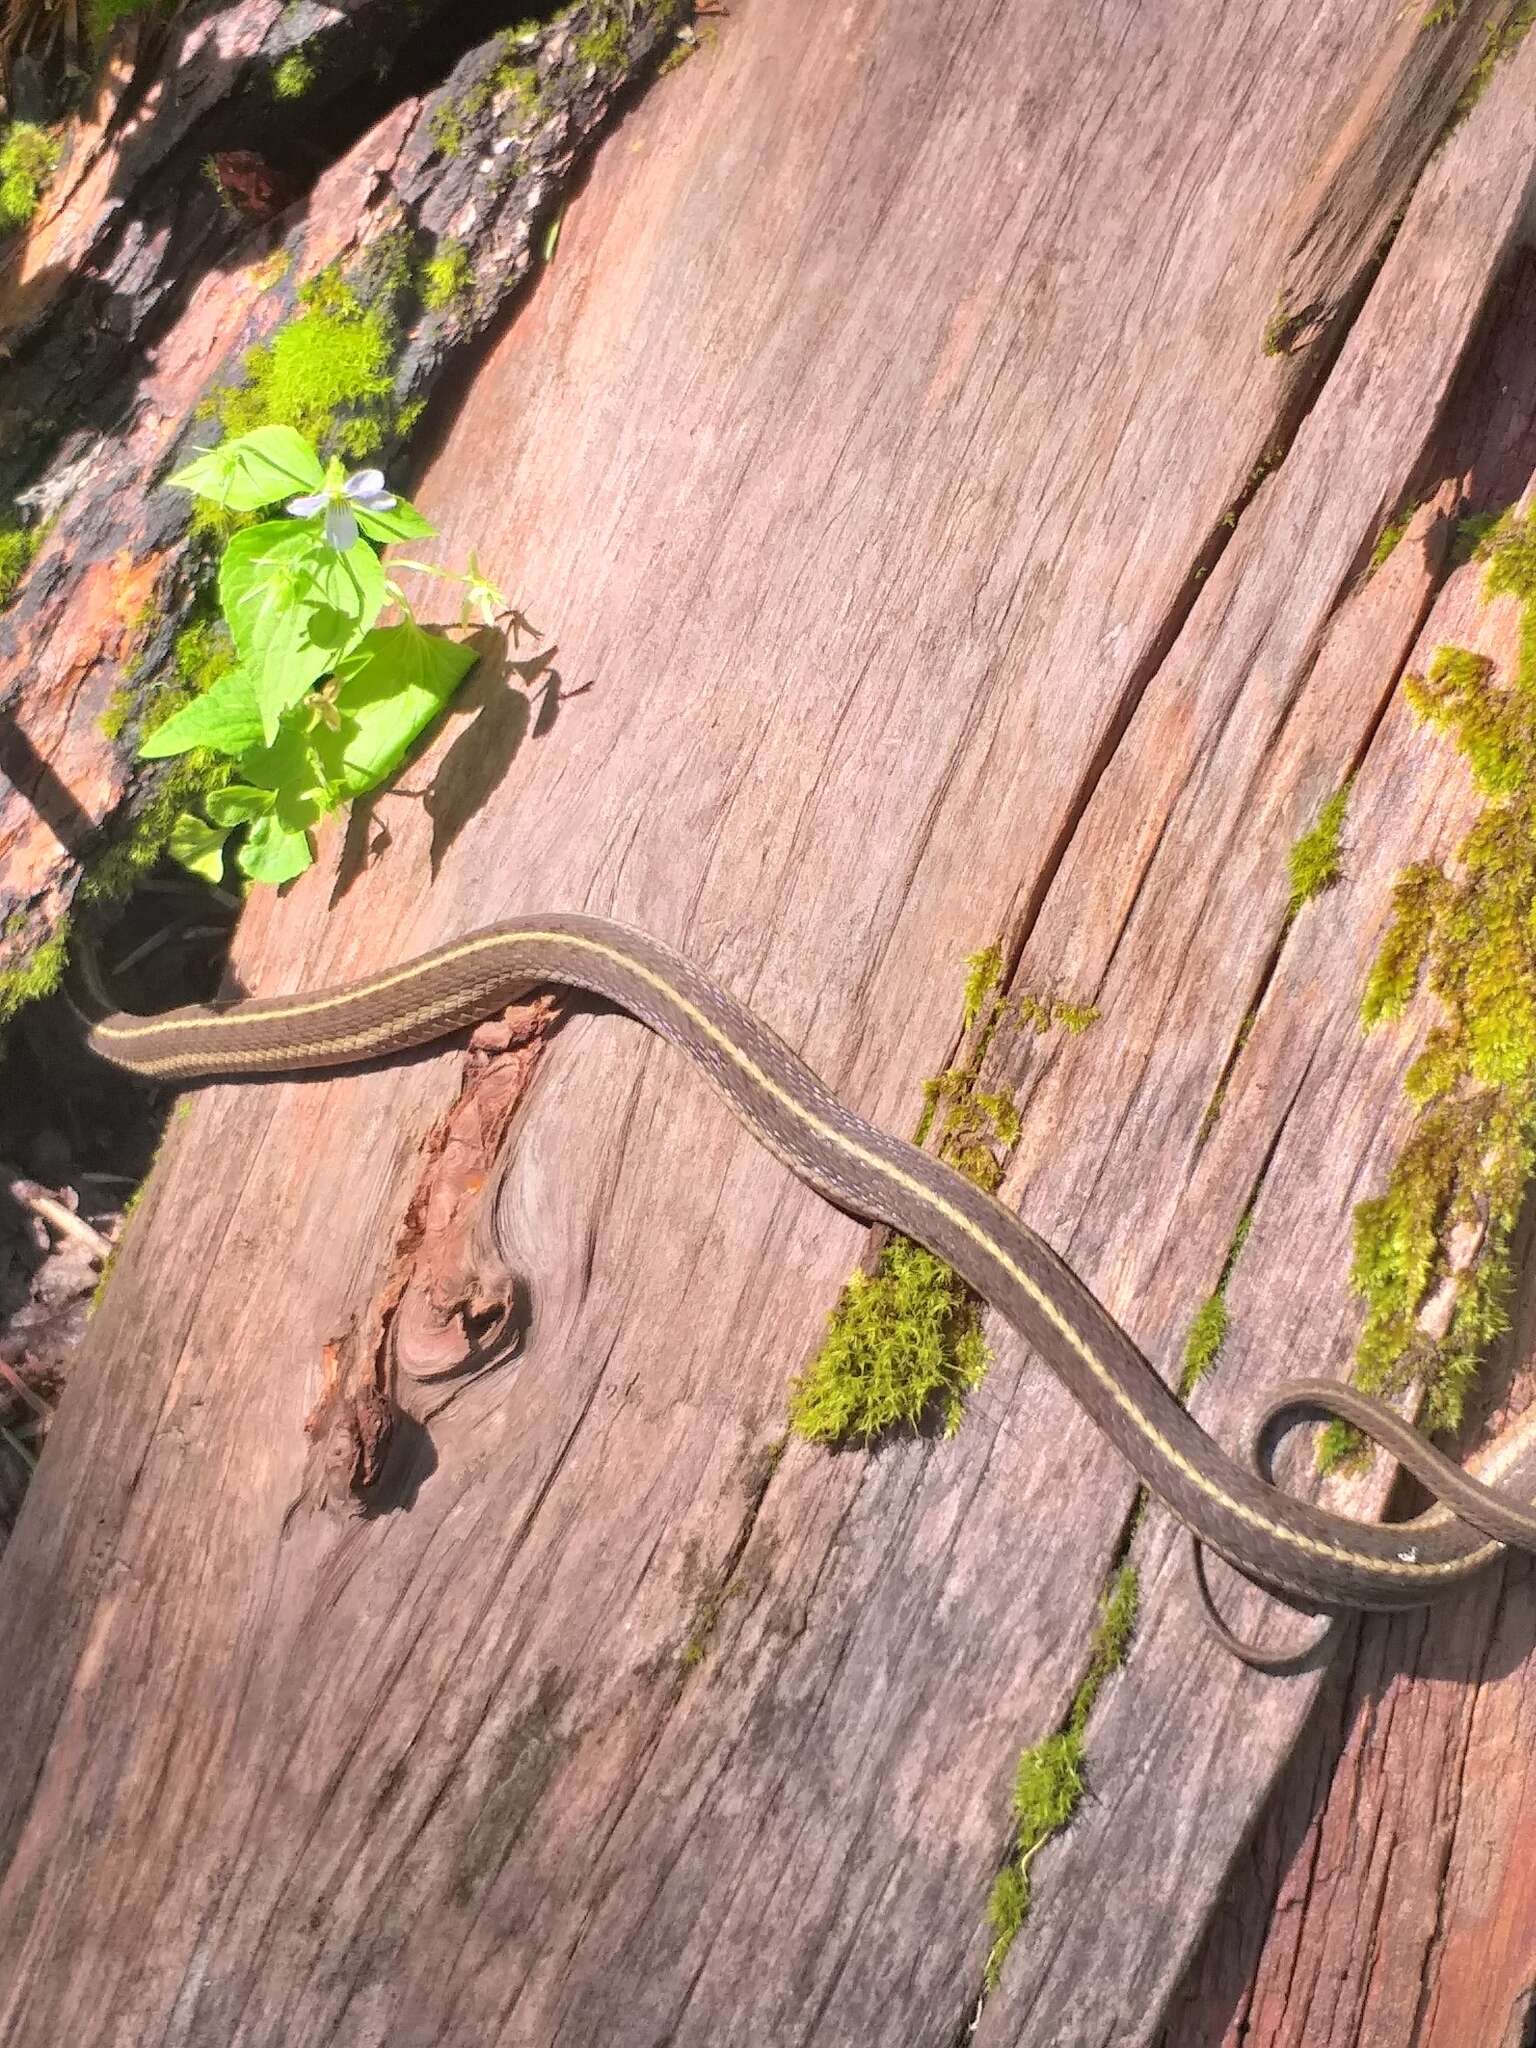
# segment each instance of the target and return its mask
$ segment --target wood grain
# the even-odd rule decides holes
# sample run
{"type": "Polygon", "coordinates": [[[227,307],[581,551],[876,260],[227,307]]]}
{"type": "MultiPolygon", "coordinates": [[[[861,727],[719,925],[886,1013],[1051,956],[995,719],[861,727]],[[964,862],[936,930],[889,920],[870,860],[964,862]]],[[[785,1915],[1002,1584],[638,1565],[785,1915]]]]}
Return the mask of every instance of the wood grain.
{"type": "MultiPolygon", "coordinates": [[[[1404,848],[1454,831],[1462,782],[1388,703],[1436,586],[1429,530],[1357,591],[1376,530],[1410,488],[1530,213],[1536,47],[1517,58],[1426,176],[1338,357],[1261,353],[1305,190],[1397,17],[1386,7],[1105,8],[1087,20],[1036,5],[874,6],[837,18],[787,0],[745,0],[718,40],[626,122],[563,226],[557,262],[463,400],[421,494],[450,560],[472,546],[557,643],[570,696],[511,752],[493,803],[471,808],[472,710],[442,741],[457,770],[378,805],[386,852],[343,890],[323,870],[247,916],[237,966],[250,987],[314,985],[511,911],[550,903],[613,912],[685,946],[774,1023],[854,1104],[901,1129],[955,1042],[962,956],[1001,932],[1022,952],[1015,983],[1095,998],[1103,1022],[1020,1073],[1029,1127],[1007,1189],[1168,1368],[1268,1158],[1257,1222],[1232,1355],[1201,1407],[1225,1436],[1261,1378],[1344,1358],[1352,1325],[1339,1248],[1351,1193],[1386,1158],[1405,1043],[1360,1045],[1351,1007],[1404,848]],[[1280,945],[1287,845],[1358,759],[1350,883],[1280,945]],[[1290,453],[1248,503],[1250,472],[1283,431],[1290,453]],[[1227,1109],[1202,1149],[1201,1116],[1228,1067],[1227,1109]]],[[[0,1575],[1,2031],[9,2041],[647,2043],[957,2041],[975,2011],[1015,1756],[1061,1719],[1133,1501],[1128,1479],[1004,1330],[995,1371],[959,1437],[834,1457],[779,1443],[785,1390],[862,1245],[633,1027],[581,1015],[544,1054],[518,1117],[503,1203],[534,1290],[529,1343],[514,1367],[423,1397],[391,1513],[336,1522],[301,1506],[302,1428],[326,1348],[360,1327],[389,1266],[422,1144],[456,1092],[452,1056],[327,1082],[204,1092],[173,1132],[0,1575]]],[[[976,2037],[1070,2044],[1151,2039],[1310,1697],[1213,1661],[1155,1521],[1144,1532],[1145,1629],[1092,1724],[1092,1799],[1036,1867],[1036,1905],[976,2037]]]]}

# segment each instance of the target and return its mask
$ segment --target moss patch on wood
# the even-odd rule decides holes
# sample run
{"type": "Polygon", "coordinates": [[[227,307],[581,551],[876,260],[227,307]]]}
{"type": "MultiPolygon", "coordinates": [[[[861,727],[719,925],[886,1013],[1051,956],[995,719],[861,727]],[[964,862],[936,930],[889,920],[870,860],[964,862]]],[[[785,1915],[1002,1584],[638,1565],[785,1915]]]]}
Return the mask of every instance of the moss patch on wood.
{"type": "Polygon", "coordinates": [[[1225,1258],[1215,1289],[1195,1313],[1186,1337],[1179,1389],[1180,1398],[1186,1400],[1198,1384],[1216,1365],[1228,1331],[1229,1321],[1226,1292],[1234,1269],[1247,1241],[1252,1222],[1251,1205],[1240,1220],[1225,1258]]]}
{"type": "MultiPolygon", "coordinates": [[[[1401,1015],[1422,984],[1436,997],[1441,1013],[1404,1080],[1418,1117],[1381,1193],[1355,1209],[1352,1280],[1366,1307],[1354,1368],[1358,1385],[1384,1395],[1421,1385],[1424,1425],[1432,1431],[1455,1427],[1486,1344],[1506,1327],[1510,1240],[1536,1161],[1536,516],[1504,517],[1480,542],[1487,597],[1511,596],[1520,605],[1519,650],[1513,676],[1501,682],[1487,657],[1465,648],[1441,647],[1423,678],[1409,678],[1405,693],[1418,716],[1442,730],[1462,754],[1487,803],[1460,848],[1452,872],[1432,862],[1409,866],[1394,885],[1393,917],[1366,983],[1360,1012],[1367,1031],[1401,1015]]],[[[1324,1433],[1320,1455],[1326,1467],[1359,1448],[1354,1432],[1336,1425],[1324,1433]]]]}
{"type": "Polygon", "coordinates": [[[1085,1742],[1089,1718],[1107,1679],[1125,1662],[1139,1611],[1139,1581],[1134,1565],[1121,1565],[1103,1593],[1087,1664],[1062,1728],[1022,1753],[1015,1769],[1012,1804],[1017,1836],[1008,1861],[993,1884],[986,1911],[993,1938],[986,1966],[985,1990],[996,1990],[1008,1952],[1028,1916],[1030,1901],[1030,1864],[1041,1846],[1071,1821],[1085,1789],[1085,1742]]]}
{"type": "Polygon", "coordinates": [[[401,339],[395,301],[411,286],[413,270],[410,235],[382,237],[349,272],[332,265],[298,288],[298,313],[243,359],[244,383],[216,391],[203,406],[232,435],[277,422],[294,427],[325,452],[363,459],[408,429],[420,407],[401,407],[395,395],[395,364],[401,339]]]}
{"type": "MultiPolygon", "coordinates": [[[[990,1362],[977,1301],[951,1267],[924,1248],[897,1234],[884,1245],[873,1271],[853,1274],[831,1315],[823,1345],[790,1387],[789,1418],[792,1431],[814,1442],[870,1441],[889,1433],[937,1424],[947,1436],[960,1425],[966,1396],[983,1378],[990,1362]]],[[[981,1066],[999,1030],[1017,1027],[1083,1029],[1098,1013],[1090,1006],[1037,997],[1011,1001],[998,992],[1005,963],[996,944],[969,956],[961,1020],[969,1041],[966,1060],[924,1083],[924,1107],[914,1139],[990,1193],[1001,1183],[1008,1153],[1019,1137],[1020,1119],[1011,1090],[980,1087],[981,1066]]]]}
{"type": "Polygon", "coordinates": [[[1289,853],[1289,880],[1288,919],[1293,920],[1305,905],[1337,884],[1342,872],[1341,841],[1350,793],[1350,784],[1346,781],[1322,806],[1313,825],[1294,842],[1289,853]]]}
{"type": "Polygon", "coordinates": [[[1381,567],[1391,556],[1406,533],[1412,517],[1412,507],[1402,511],[1383,527],[1372,549],[1369,559],[1369,570],[1373,572],[1381,567]]]}
{"type": "Polygon", "coordinates": [[[0,610],[9,605],[41,543],[43,532],[42,527],[25,528],[18,525],[0,525],[0,610]]]}
{"type": "Polygon", "coordinates": [[[24,226],[32,217],[58,161],[61,147],[47,129],[33,122],[17,121],[0,130],[0,232],[9,232],[24,226]]]}

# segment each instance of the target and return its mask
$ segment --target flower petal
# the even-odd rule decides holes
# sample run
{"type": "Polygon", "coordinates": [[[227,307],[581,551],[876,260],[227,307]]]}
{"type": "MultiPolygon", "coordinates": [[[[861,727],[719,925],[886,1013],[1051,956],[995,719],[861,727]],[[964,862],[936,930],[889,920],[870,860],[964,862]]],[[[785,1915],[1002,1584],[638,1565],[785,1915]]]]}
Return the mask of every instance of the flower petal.
{"type": "Polygon", "coordinates": [[[349,493],[352,502],[361,505],[365,510],[379,512],[393,509],[398,503],[397,497],[389,492],[381,490],[365,494],[360,492],[349,493]]]}
{"type": "Polygon", "coordinates": [[[329,502],[328,493],[322,491],[296,497],[287,502],[286,509],[288,513],[297,516],[311,516],[323,510],[329,502]]]}
{"type": "Polygon", "coordinates": [[[383,490],[384,486],[383,472],[376,468],[368,468],[353,473],[347,476],[342,488],[347,498],[364,499],[383,490]]]}
{"type": "Polygon", "coordinates": [[[358,542],[359,532],[356,520],[350,508],[344,501],[333,500],[327,503],[324,527],[324,537],[328,544],[340,553],[347,553],[358,542]]]}

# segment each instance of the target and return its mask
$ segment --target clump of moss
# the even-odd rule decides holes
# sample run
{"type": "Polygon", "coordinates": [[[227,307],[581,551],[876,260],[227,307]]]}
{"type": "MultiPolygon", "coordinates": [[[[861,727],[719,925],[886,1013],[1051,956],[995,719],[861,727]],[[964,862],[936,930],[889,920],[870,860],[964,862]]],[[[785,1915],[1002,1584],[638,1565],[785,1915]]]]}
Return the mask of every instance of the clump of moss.
{"type": "Polygon", "coordinates": [[[986,1968],[986,1990],[996,1990],[1008,1951],[1026,1919],[1030,1904],[1029,1864],[1042,1845],[1070,1822],[1084,1791],[1086,1731],[1090,1715],[1108,1677],[1124,1663],[1136,1623],[1139,1604],[1139,1583],[1135,1567],[1127,1563],[1117,1571],[1102,1597],[1088,1663],[1063,1727],[1020,1755],[1015,1774],[1012,1802],[1017,1837],[1010,1858],[991,1889],[987,1912],[994,1937],[986,1968]]]}
{"type": "Polygon", "coordinates": [[[790,1428],[812,1442],[868,1441],[898,1429],[916,1430],[937,1413],[947,1434],[959,1425],[965,1396],[984,1376],[989,1360],[972,1298],[953,1270],[927,1250],[900,1236],[885,1245],[873,1274],[853,1274],[829,1320],[827,1336],[815,1359],[792,1384],[789,1403],[790,1428]]]}
{"type": "Polygon", "coordinates": [[[1057,1026],[1070,1035],[1080,1035],[1099,1019],[1101,1013],[1097,1005],[1078,1002],[1052,995],[1039,996],[1027,992],[1016,999],[1014,1009],[1020,1022],[1042,1035],[1057,1026]]]}
{"type": "Polygon", "coordinates": [[[968,956],[966,963],[967,973],[962,1004],[962,1030],[968,1033],[980,1016],[1000,982],[1004,968],[1004,957],[1000,944],[994,943],[968,956]]]}
{"type": "Polygon", "coordinates": [[[87,28],[92,42],[98,45],[105,40],[119,21],[138,14],[151,14],[161,11],[167,4],[167,0],[89,0],[86,15],[87,28]]]}
{"type": "Polygon", "coordinates": [[[1186,1337],[1179,1391],[1181,1399],[1187,1400],[1195,1387],[1216,1365],[1228,1333],[1229,1319],[1226,1292],[1234,1269],[1246,1244],[1252,1225],[1251,1206],[1240,1219],[1214,1289],[1195,1313],[1186,1337]]]}
{"type": "Polygon", "coordinates": [[[442,156],[453,158],[462,154],[468,131],[463,114],[455,103],[446,102],[434,110],[429,121],[429,130],[434,146],[442,156]]]}
{"type": "Polygon", "coordinates": [[[1508,515],[1508,507],[1463,516],[1455,524],[1449,558],[1453,566],[1463,566],[1477,554],[1490,535],[1508,515]]]}
{"type": "Polygon", "coordinates": [[[22,1008],[53,993],[61,980],[68,956],[69,930],[68,918],[63,918],[51,936],[34,949],[21,965],[0,971],[0,1025],[6,1023],[22,1008]]]}
{"type": "Polygon", "coordinates": [[[626,32],[622,14],[616,10],[575,44],[575,53],[579,61],[604,71],[622,63],[626,48],[626,32]]]}
{"type": "MultiPolygon", "coordinates": [[[[498,96],[507,100],[518,122],[526,122],[539,110],[540,86],[537,66],[519,61],[518,51],[540,32],[538,23],[526,23],[501,34],[497,40],[498,59],[490,69],[451,101],[446,101],[433,111],[428,128],[438,152],[449,157],[461,155],[468,139],[469,126],[498,96]]],[[[622,23],[618,24],[621,54],[623,45],[622,23]]]]}
{"type": "Polygon", "coordinates": [[[275,422],[292,426],[322,448],[358,458],[373,454],[401,420],[394,402],[395,323],[383,292],[369,304],[334,266],[307,282],[298,292],[302,311],[244,358],[245,385],[216,393],[209,406],[232,436],[275,422]]]}
{"type": "MultiPolygon", "coordinates": [[[[1483,1349],[1506,1325],[1510,1240],[1536,1160],[1536,612],[1536,515],[1503,519],[1482,543],[1488,596],[1512,595],[1521,605],[1519,656],[1508,686],[1499,684],[1486,657],[1462,648],[1441,648],[1424,679],[1409,681],[1409,702],[1457,745],[1487,803],[1459,850],[1454,873],[1427,862],[1408,868],[1395,884],[1392,920],[1363,991],[1361,1014],[1366,1029],[1400,1015],[1423,983],[1437,999],[1441,1014],[1404,1081],[1418,1119],[1380,1194],[1355,1209],[1352,1279],[1366,1306],[1356,1357],[1356,1380],[1368,1390],[1387,1393],[1422,1384],[1426,1427],[1454,1428],[1483,1349]]],[[[1323,1457],[1335,1461],[1357,1443],[1352,1431],[1325,1432],[1323,1457]]]]}
{"type": "Polygon", "coordinates": [[[1290,353],[1300,325],[1300,318],[1293,308],[1288,295],[1282,292],[1278,298],[1264,331],[1263,348],[1265,355],[1273,357],[1290,353]]]}
{"type": "Polygon", "coordinates": [[[1412,515],[1411,508],[1403,511],[1383,527],[1373,547],[1369,560],[1369,569],[1374,572],[1388,560],[1408,530],[1412,515]]]}
{"type": "MultiPolygon", "coordinates": [[[[885,1246],[873,1272],[854,1275],[830,1318],[826,1341],[790,1390],[790,1423],[795,1432],[818,1442],[872,1439],[893,1429],[915,1429],[936,1417],[948,1434],[961,1420],[965,1396],[984,1376],[990,1361],[975,1298],[949,1266],[909,1240],[897,1236],[885,1246]]],[[[1020,1116],[1010,1089],[979,1086],[983,1064],[998,1030],[1028,1024],[1040,1032],[1057,1025],[1070,1032],[1086,1029],[1099,1015],[1095,1007],[1051,997],[1009,1000],[998,992],[1005,962],[1001,947],[994,944],[968,957],[961,1026],[970,1039],[967,1060],[924,1083],[924,1107],[914,1139],[989,1193],[1001,1183],[1008,1153],[1020,1136],[1020,1116]]]]}
{"type": "Polygon", "coordinates": [[[1337,884],[1341,874],[1341,836],[1349,800],[1350,786],[1347,782],[1324,802],[1313,825],[1294,842],[1289,853],[1290,889],[1288,915],[1292,920],[1306,904],[1337,884]]]}
{"type": "Polygon", "coordinates": [[[421,268],[421,294],[424,305],[431,310],[442,311],[469,296],[475,282],[473,265],[466,245],[461,241],[449,238],[442,241],[421,268]]]}
{"type": "Polygon", "coordinates": [[[1484,48],[1452,112],[1446,132],[1450,133],[1466,119],[1481,98],[1499,65],[1515,52],[1536,20],[1536,0],[1523,0],[1502,22],[1495,19],[1486,23],[1484,48]]]}
{"type": "Polygon", "coordinates": [[[0,133],[0,232],[7,232],[25,225],[33,216],[44,189],[58,162],[60,146],[45,128],[35,123],[20,121],[9,124],[0,133]]]}
{"type": "Polygon", "coordinates": [[[317,74],[314,64],[304,50],[297,49],[288,53],[275,67],[272,74],[272,89],[275,97],[282,100],[294,100],[304,97],[314,84],[317,74]]]}
{"type": "Polygon", "coordinates": [[[0,527],[0,610],[10,602],[36,553],[42,539],[42,528],[0,527]]]}

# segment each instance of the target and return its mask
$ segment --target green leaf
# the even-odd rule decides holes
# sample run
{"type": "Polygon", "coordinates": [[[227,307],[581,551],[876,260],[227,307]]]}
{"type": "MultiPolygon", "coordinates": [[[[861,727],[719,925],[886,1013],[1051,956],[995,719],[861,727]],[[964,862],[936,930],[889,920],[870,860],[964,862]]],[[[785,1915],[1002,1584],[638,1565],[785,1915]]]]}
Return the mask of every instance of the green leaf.
{"type": "Polygon", "coordinates": [[[224,846],[227,835],[224,830],[216,830],[192,813],[183,813],[174,821],[167,843],[172,856],[195,874],[216,885],[222,880],[224,869],[224,846]]]}
{"type": "Polygon", "coordinates": [[[237,865],[253,879],[276,885],[292,879],[312,865],[313,854],[306,831],[286,827],[273,815],[255,819],[237,855],[237,865]]]}
{"type": "Polygon", "coordinates": [[[475,648],[426,631],[410,621],[370,631],[339,667],[335,699],[341,722],[339,734],[317,734],[317,744],[330,776],[344,794],[351,796],[375,787],[393,773],[422,732],[440,712],[478,658],[475,648]]]}
{"type": "Polygon", "coordinates": [[[370,511],[354,503],[351,508],[362,532],[378,542],[387,542],[428,537],[436,533],[436,528],[428,521],[406,500],[400,499],[392,510],[381,512],[370,511]]]}
{"type": "Polygon", "coordinates": [[[317,752],[316,741],[332,737],[327,733],[313,734],[302,712],[284,717],[273,745],[253,748],[241,757],[238,769],[244,785],[271,792],[273,813],[286,828],[300,831],[317,822],[328,811],[335,808],[341,798],[317,752]]]}
{"type": "Polygon", "coordinates": [[[226,756],[237,756],[264,737],[260,708],[249,678],[238,667],[222,676],[202,695],[169,718],[142,742],[138,751],[141,758],[162,758],[198,748],[207,748],[226,756]]]}
{"type": "Polygon", "coordinates": [[[207,794],[206,805],[209,814],[216,824],[228,828],[251,822],[273,810],[276,803],[276,794],[271,788],[259,788],[243,784],[231,784],[207,794]]]}
{"type": "Polygon", "coordinates": [[[167,480],[171,485],[192,491],[234,511],[255,510],[282,498],[314,492],[322,486],[325,473],[315,452],[305,438],[291,427],[274,423],[229,439],[201,454],[167,480]]]}
{"type": "Polygon", "coordinates": [[[372,622],[385,601],[385,575],[376,553],[361,539],[343,555],[324,544],[318,519],[268,521],[234,536],[225,551],[219,578],[221,602],[240,658],[249,673],[261,711],[263,736],[272,742],[282,713],[331,668],[372,622]]]}

